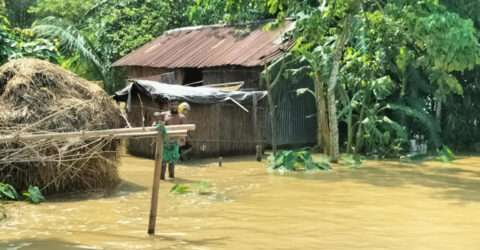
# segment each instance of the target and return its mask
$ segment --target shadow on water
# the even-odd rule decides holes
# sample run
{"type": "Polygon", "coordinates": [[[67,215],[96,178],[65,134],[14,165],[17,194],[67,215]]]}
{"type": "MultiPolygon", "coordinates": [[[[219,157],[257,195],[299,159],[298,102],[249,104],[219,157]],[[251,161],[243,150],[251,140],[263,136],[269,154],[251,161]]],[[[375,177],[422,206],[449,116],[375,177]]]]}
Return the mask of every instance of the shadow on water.
{"type": "Polygon", "coordinates": [[[345,181],[347,180],[380,187],[400,187],[410,185],[439,189],[433,196],[435,198],[456,200],[460,202],[480,202],[480,166],[478,171],[462,168],[462,166],[472,166],[472,164],[460,163],[454,162],[448,165],[441,163],[409,163],[370,161],[364,166],[352,169],[339,165],[333,167],[335,171],[331,172],[322,171],[311,173],[286,173],[285,176],[306,180],[315,181],[332,182],[332,183],[345,181]]]}
{"type": "MultiPolygon", "coordinates": [[[[96,249],[109,249],[104,247],[88,245],[77,244],[52,238],[43,240],[35,239],[25,239],[13,241],[0,241],[0,249],[11,250],[28,250],[32,249],[39,250],[51,250],[49,249],[61,250],[96,249]]],[[[196,240],[189,240],[171,236],[159,234],[151,236],[146,236],[145,238],[150,244],[154,240],[162,241],[161,246],[156,247],[153,249],[171,249],[172,245],[185,246],[185,244],[192,246],[198,246],[211,245],[224,246],[225,244],[231,237],[215,237],[196,240]]],[[[123,235],[119,236],[120,235],[107,234],[107,236],[111,236],[128,241],[129,240],[137,241],[143,238],[131,237],[123,235]]],[[[119,248],[123,243],[119,242],[119,248]]],[[[114,247],[114,249],[119,249],[114,247]]]]}
{"type": "Polygon", "coordinates": [[[47,202],[55,203],[56,202],[72,202],[88,200],[94,200],[106,198],[112,198],[130,195],[130,194],[145,191],[149,188],[131,182],[125,181],[121,181],[117,186],[110,190],[93,190],[85,192],[85,191],[60,194],[47,195],[47,202]]]}
{"type": "Polygon", "coordinates": [[[7,250],[14,250],[47,249],[70,250],[76,250],[84,248],[97,249],[95,248],[83,245],[78,245],[55,239],[42,240],[32,239],[23,239],[18,241],[4,241],[0,242],[0,248],[7,250]]]}

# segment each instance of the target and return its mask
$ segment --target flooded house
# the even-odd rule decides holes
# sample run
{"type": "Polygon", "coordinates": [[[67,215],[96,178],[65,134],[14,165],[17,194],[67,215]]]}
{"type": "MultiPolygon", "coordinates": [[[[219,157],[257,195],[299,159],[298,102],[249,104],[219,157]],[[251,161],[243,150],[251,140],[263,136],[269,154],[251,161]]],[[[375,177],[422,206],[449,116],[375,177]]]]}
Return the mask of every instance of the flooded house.
{"type": "MultiPolygon", "coordinates": [[[[163,35],[118,60],[113,66],[126,68],[128,84],[137,84],[131,89],[141,89],[145,83],[154,86],[156,92],[163,93],[176,86],[191,87],[183,89],[185,96],[197,88],[210,89],[211,98],[218,93],[213,91],[231,91],[231,93],[222,92],[223,95],[233,96],[246,95],[250,92],[251,97],[241,101],[230,99],[207,104],[199,102],[197,98],[189,101],[183,97],[176,98],[193,104],[191,116],[197,127],[187,140],[194,141],[194,155],[213,156],[254,153],[257,145],[261,144],[268,148],[271,136],[266,97],[261,93],[265,93],[265,86],[262,86],[261,75],[265,65],[277,59],[294,46],[291,40],[285,38],[285,34],[295,23],[288,19],[282,26],[268,31],[263,29],[266,22],[243,25],[216,25],[187,27],[168,31],[163,35]]],[[[313,83],[308,76],[303,79],[282,79],[275,87],[273,94],[277,115],[277,143],[280,148],[295,148],[316,144],[316,120],[313,116],[316,112],[315,99],[311,96],[296,97],[295,90],[299,88],[313,88],[313,83]]],[[[127,115],[132,125],[141,126],[142,119],[150,120],[154,112],[165,110],[168,97],[161,98],[156,94],[145,90],[137,95],[131,95],[127,115]],[[142,108],[138,106],[141,102],[142,108]]],[[[129,152],[136,156],[153,156],[153,148],[145,142],[141,145],[130,142],[129,152]]]]}
{"type": "MultiPolygon", "coordinates": [[[[115,100],[126,103],[127,117],[133,127],[150,126],[154,123],[154,112],[168,110],[169,99],[189,103],[191,109],[187,118],[188,122],[196,125],[195,131],[190,131],[187,140],[193,147],[192,154],[196,157],[212,157],[255,153],[256,145],[264,145],[264,117],[263,108],[267,91],[234,91],[217,89],[209,87],[193,87],[167,84],[148,80],[135,80],[125,88],[114,95],[115,100]]],[[[130,154],[143,157],[154,158],[154,139],[150,138],[143,139],[130,139],[127,147],[130,154]]]]}

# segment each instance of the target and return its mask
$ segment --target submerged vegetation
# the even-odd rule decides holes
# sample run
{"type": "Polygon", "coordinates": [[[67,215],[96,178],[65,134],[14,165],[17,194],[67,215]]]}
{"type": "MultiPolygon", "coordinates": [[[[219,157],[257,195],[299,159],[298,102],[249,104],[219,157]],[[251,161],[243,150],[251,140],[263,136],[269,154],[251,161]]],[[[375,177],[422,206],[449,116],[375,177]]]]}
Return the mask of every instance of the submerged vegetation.
{"type": "Polygon", "coordinates": [[[30,186],[26,191],[22,191],[21,196],[17,191],[12,185],[0,182],[0,221],[8,217],[5,208],[2,203],[9,200],[13,200],[22,201],[22,200],[32,202],[30,203],[37,204],[46,200],[37,186],[28,185],[30,186]]]}
{"type": "Polygon", "coordinates": [[[194,193],[200,195],[207,195],[211,193],[211,188],[214,186],[210,183],[201,181],[203,182],[197,182],[193,183],[193,186],[188,185],[184,184],[176,184],[170,189],[170,193],[175,194],[179,194],[194,193]],[[195,191],[190,191],[193,190],[195,191]]]}
{"type": "Polygon", "coordinates": [[[320,160],[314,161],[311,155],[308,151],[280,151],[275,154],[270,155],[268,158],[269,163],[265,166],[274,169],[283,169],[292,171],[313,170],[331,170],[330,166],[325,160],[320,160]]]}
{"type": "Polygon", "coordinates": [[[352,168],[356,168],[361,166],[363,165],[365,161],[364,157],[361,156],[356,154],[346,154],[342,156],[342,159],[348,167],[352,168]]]}
{"type": "MultiPolygon", "coordinates": [[[[0,181],[0,200],[26,200],[36,204],[40,202],[45,200],[45,199],[38,187],[30,185],[27,191],[22,192],[22,196],[20,195],[14,187],[8,184],[2,183],[0,181]]],[[[0,212],[0,217],[2,217],[1,214],[1,209],[0,212]]]]}

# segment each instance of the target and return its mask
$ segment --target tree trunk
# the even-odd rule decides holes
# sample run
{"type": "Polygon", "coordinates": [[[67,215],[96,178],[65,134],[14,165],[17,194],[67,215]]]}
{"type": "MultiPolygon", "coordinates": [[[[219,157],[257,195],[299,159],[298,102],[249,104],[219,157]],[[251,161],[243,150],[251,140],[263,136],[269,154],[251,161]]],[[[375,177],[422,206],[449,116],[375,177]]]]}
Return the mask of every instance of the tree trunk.
{"type": "Polygon", "coordinates": [[[351,149],[353,138],[352,116],[353,110],[351,102],[349,104],[349,110],[347,120],[348,133],[347,140],[346,154],[351,154],[351,149]]]}
{"type": "Polygon", "coordinates": [[[346,41],[350,33],[352,22],[353,17],[356,12],[352,11],[348,15],[345,21],[344,28],[340,37],[336,45],[335,55],[334,56],[327,94],[328,104],[329,125],[330,129],[330,163],[337,163],[339,159],[339,136],[336,105],[335,89],[337,85],[339,70],[340,61],[343,53],[343,49],[346,41]]]}
{"type": "Polygon", "coordinates": [[[436,98],[436,118],[439,123],[440,123],[441,119],[442,109],[442,103],[440,99],[441,98],[436,98]]]}
{"type": "MultiPolygon", "coordinates": [[[[328,100],[328,104],[329,112],[328,110],[329,118],[330,134],[329,138],[330,142],[330,163],[337,163],[339,158],[339,144],[338,125],[336,109],[335,86],[330,84],[328,90],[327,94],[328,100]]],[[[338,74],[338,67],[337,69],[337,73],[331,77],[331,83],[332,81],[336,82],[338,74]]]]}
{"type": "Polygon", "coordinates": [[[365,92],[363,98],[362,104],[362,108],[360,112],[358,127],[357,131],[356,138],[355,152],[357,153],[359,152],[361,148],[363,143],[362,124],[365,114],[366,106],[369,98],[370,92],[366,91],[365,92]]]}
{"type": "Polygon", "coordinates": [[[282,73],[285,67],[285,55],[284,55],[281,67],[278,73],[273,82],[271,82],[270,73],[268,69],[267,62],[266,60],[265,63],[265,72],[267,95],[269,106],[270,126],[271,124],[272,153],[274,156],[277,152],[276,133],[276,121],[275,106],[273,98],[273,93],[272,93],[275,86],[280,80],[282,75],[282,73]]]}
{"type": "Polygon", "coordinates": [[[272,94],[272,90],[269,85],[267,88],[267,95],[269,106],[269,113],[271,129],[271,134],[272,150],[272,154],[274,154],[275,155],[277,151],[276,136],[276,132],[275,107],[272,94]]]}
{"type": "Polygon", "coordinates": [[[317,145],[319,146],[320,150],[323,149],[324,153],[328,155],[330,151],[329,148],[329,129],[328,124],[327,113],[323,91],[323,86],[324,84],[319,75],[316,71],[314,80],[315,84],[315,93],[317,104],[317,145]]]}

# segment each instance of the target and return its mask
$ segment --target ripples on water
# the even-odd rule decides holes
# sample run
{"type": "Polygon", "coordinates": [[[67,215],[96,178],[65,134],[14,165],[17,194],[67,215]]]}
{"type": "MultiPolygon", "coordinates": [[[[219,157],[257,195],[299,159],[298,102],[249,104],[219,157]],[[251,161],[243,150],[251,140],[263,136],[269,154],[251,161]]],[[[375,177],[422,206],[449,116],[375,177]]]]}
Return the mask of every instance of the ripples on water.
{"type": "Polygon", "coordinates": [[[267,170],[259,163],[240,158],[226,159],[222,168],[208,162],[191,166],[177,166],[178,180],[161,182],[156,236],[146,235],[153,168],[153,161],[126,157],[120,170],[125,181],[113,192],[107,194],[101,192],[50,198],[48,202],[36,206],[19,202],[6,205],[9,218],[0,222],[0,249],[240,249],[478,249],[480,245],[480,216],[476,216],[480,209],[480,157],[464,157],[451,164],[428,162],[413,164],[393,162],[369,162],[363,167],[352,169],[342,166],[334,166],[334,171],[320,171],[304,173],[280,173],[267,170]],[[205,180],[215,185],[210,194],[171,195],[168,190],[176,183],[189,184],[205,180]]]}

